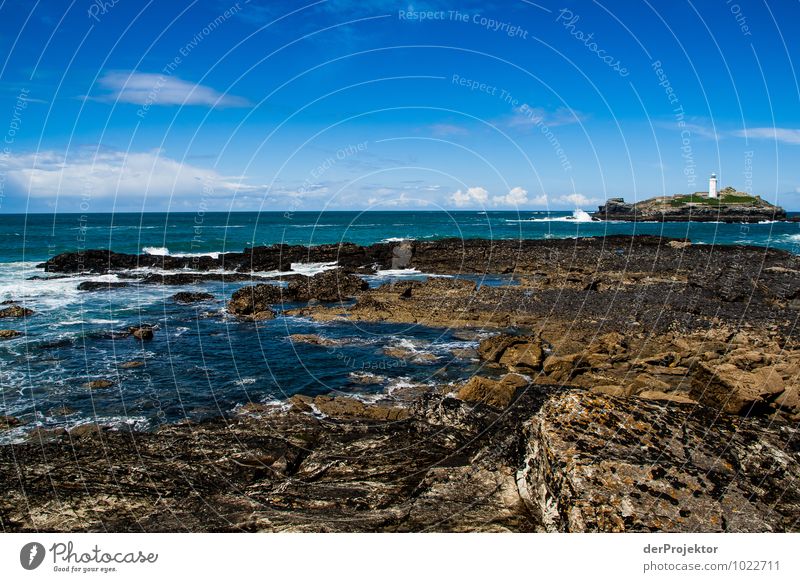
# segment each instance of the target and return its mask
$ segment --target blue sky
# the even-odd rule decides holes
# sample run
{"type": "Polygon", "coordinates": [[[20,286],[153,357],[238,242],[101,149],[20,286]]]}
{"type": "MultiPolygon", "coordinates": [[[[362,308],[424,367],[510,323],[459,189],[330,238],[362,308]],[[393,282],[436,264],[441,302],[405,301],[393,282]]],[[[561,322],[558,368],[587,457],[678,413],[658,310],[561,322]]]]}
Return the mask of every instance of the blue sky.
{"type": "Polygon", "coordinates": [[[719,172],[722,184],[753,192],[790,209],[800,209],[800,92],[795,64],[800,64],[800,40],[791,25],[800,18],[800,2],[718,1],[703,2],[610,1],[398,2],[383,0],[301,2],[76,0],[0,2],[0,212],[51,211],[343,210],[352,209],[591,209],[610,195],[631,200],[706,189],[708,174],[719,172]]]}

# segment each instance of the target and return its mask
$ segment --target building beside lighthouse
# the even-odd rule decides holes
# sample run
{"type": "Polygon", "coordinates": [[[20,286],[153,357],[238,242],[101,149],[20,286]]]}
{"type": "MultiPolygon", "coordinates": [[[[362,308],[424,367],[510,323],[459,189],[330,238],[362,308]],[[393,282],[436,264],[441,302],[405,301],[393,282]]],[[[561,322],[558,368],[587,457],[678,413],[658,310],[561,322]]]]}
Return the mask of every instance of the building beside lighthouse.
{"type": "Polygon", "coordinates": [[[717,185],[717,178],[715,173],[712,173],[709,180],[709,189],[707,194],[708,198],[718,198],[717,185]]]}

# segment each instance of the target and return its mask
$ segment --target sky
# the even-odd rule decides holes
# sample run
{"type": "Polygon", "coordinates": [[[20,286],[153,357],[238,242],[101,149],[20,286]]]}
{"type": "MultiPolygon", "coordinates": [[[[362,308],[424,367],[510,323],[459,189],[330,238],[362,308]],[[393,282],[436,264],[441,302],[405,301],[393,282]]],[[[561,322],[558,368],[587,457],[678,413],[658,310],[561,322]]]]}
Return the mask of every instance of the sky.
{"type": "Polygon", "coordinates": [[[799,0],[772,2],[750,0],[456,1],[324,0],[319,1],[203,0],[0,0],[0,213],[255,210],[592,210],[609,196],[639,201],[654,196],[707,190],[710,172],[720,175],[720,185],[759,195],[790,210],[800,210],[800,86],[795,64],[800,65],[800,39],[794,29],[800,17],[799,0]]]}

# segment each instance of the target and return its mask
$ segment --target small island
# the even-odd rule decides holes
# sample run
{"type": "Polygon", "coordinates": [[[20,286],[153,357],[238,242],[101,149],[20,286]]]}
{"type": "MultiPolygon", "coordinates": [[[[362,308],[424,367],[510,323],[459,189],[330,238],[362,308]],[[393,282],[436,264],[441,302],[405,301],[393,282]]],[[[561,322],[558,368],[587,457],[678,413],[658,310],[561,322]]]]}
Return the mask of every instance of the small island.
{"type": "Polygon", "coordinates": [[[730,186],[717,191],[716,186],[717,178],[713,173],[710,179],[708,192],[699,192],[669,196],[661,196],[634,203],[626,203],[623,198],[610,198],[591,217],[601,220],[676,222],[699,222],[756,223],[764,221],[787,220],[786,210],[763,200],[760,196],[738,191],[730,186]]]}

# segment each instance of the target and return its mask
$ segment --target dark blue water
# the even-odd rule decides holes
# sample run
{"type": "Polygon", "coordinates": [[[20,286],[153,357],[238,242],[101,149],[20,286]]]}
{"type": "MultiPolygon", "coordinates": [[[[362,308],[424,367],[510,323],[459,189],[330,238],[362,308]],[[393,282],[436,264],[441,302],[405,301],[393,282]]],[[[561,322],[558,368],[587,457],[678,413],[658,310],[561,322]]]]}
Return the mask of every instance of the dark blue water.
{"type": "Polygon", "coordinates": [[[539,239],[614,234],[657,234],[709,244],[752,244],[800,251],[800,223],[776,222],[752,225],[707,223],[654,223],[592,222],[584,212],[408,212],[185,213],[111,214],[64,214],[0,215],[0,263],[25,260],[38,261],[63,251],[93,248],[109,248],[118,252],[163,252],[158,249],[168,249],[173,254],[240,251],[247,246],[281,243],[300,244],[320,244],[344,241],[363,244],[406,238],[425,240],[449,237],[506,239],[523,238],[539,239]]]}
{"type": "MultiPolygon", "coordinates": [[[[227,318],[224,303],[241,284],[208,283],[187,287],[138,286],[101,292],[79,292],[76,287],[84,280],[117,280],[117,275],[30,279],[44,274],[34,265],[60,252],[106,247],[119,252],[198,254],[239,251],[248,246],[278,243],[317,244],[346,241],[364,244],[408,238],[427,240],[446,237],[483,238],[558,238],[611,234],[661,234],[707,244],[755,244],[800,252],[800,224],[776,223],[751,225],[695,223],[639,224],[586,221],[585,213],[441,212],[329,212],[299,213],[114,214],[6,215],[0,216],[0,301],[17,300],[37,313],[28,319],[0,319],[0,327],[21,330],[24,336],[0,342],[0,413],[20,417],[27,425],[0,436],[2,440],[20,439],[33,427],[71,426],[96,420],[109,424],[129,423],[143,429],[186,418],[197,419],[230,412],[246,402],[277,403],[294,394],[343,393],[376,400],[412,386],[453,381],[477,370],[477,362],[459,350],[476,346],[476,339],[465,339],[451,330],[389,324],[320,323],[284,316],[257,325],[227,318]],[[115,333],[143,322],[158,325],[154,340],[143,344],[130,338],[115,338],[115,333]],[[214,300],[196,305],[178,305],[169,297],[181,289],[213,293],[214,300]],[[289,334],[317,334],[340,343],[332,347],[291,342],[289,334]],[[421,357],[403,361],[384,354],[386,347],[405,347],[421,357]],[[114,382],[110,388],[88,389],[83,384],[98,378],[114,382]],[[121,364],[132,361],[144,362],[143,366],[125,369],[121,364]]],[[[371,279],[373,286],[394,277],[420,277],[418,273],[385,273],[371,279]]],[[[313,273],[325,267],[321,265],[294,265],[295,271],[313,273]]]]}

